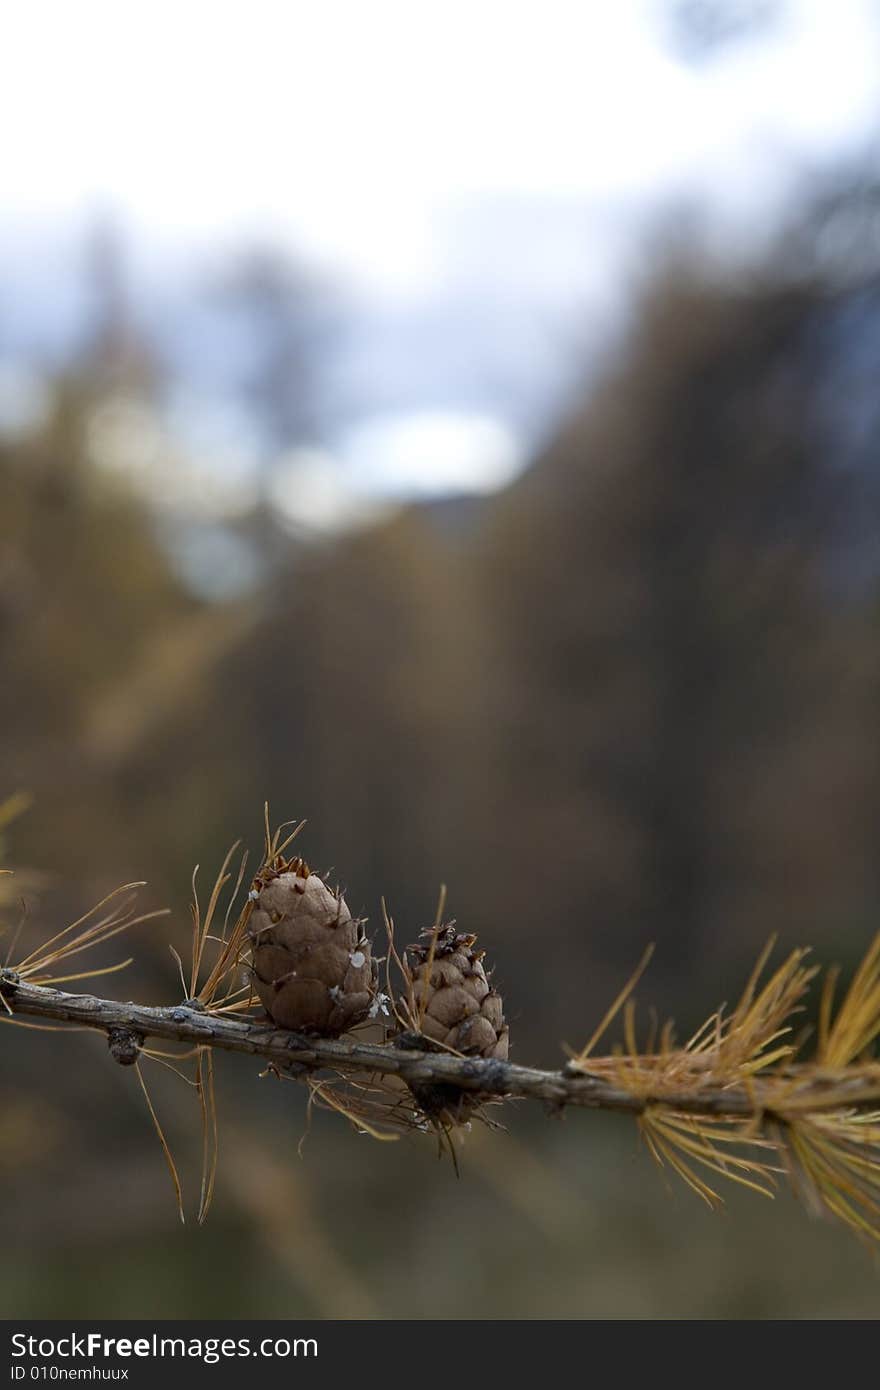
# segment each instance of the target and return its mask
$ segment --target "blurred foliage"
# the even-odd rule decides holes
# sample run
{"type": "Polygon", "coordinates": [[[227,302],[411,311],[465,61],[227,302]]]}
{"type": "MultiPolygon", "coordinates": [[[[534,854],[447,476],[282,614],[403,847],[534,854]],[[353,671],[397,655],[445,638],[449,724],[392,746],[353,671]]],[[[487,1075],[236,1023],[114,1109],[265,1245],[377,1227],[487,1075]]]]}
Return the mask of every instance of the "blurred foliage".
{"type": "MultiPolygon", "coordinates": [[[[431,920],[438,882],[449,882],[451,911],[489,947],[508,1006],[516,1057],[553,1063],[562,1039],[581,1044],[649,939],[659,942],[651,994],[686,1025],[727,993],[771,930],[846,963],[862,953],[878,908],[878,583],[875,381],[865,365],[880,348],[880,280],[769,272],[728,283],[681,261],[666,265],[640,297],[625,344],[527,473],[497,499],[410,508],[377,528],[313,548],[285,543],[265,505],[248,522],[274,560],[263,588],[247,602],[207,604],[186,590],[147,506],[90,461],[89,428],[98,404],[120,386],[105,336],[77,373],[55,383],[53,412],[37,433],[0,444],[0,760],[5,788],[32,792],[35,808],[5,830],[13,862],[50,871],[38,910],[41,922],[66,921],[121,880],[149,876],[149,906],[170,903],[175,920],[145,929],[140,964],[123,989],[169,1002],[177,992],[166,940],[185,940],[189,871],[199,858],[210,872],[239,833],[258,845],[264,797],[276,816],[308,816],[304,852],[342,877],[352,907],[376,920],[383,892],[407,941],[431,920]]],[[[866,1261],[841,1232],[805,1225],[785,1201],[757,1215],[733,1198],[733,1219],[721,1224],[632,1170],[613,1120],[580,1116],[527,1131],[525,1140],[476,1140],[460,1186],[419,1147],[372,1148],[323,1120],[298,1161],[302,1111],[245,1065],[220,1067],[222,1121],[232,1129],[210,1227],[177,1236],[163,1169],[138,1097],[91,1039],[71,1040],[57,1087],[58,1041],[5,1032],[2,1149],[19,1197],[7,1214],[6,1241],[31,1251],[0,1277],[5,1314],[533,1316],[865,1316],[876,1303],[866,1261]],[[252,1255],[265,1266],[256,1297],[252,1255]]],[[[189,1097],[157,1085],[175,1142],[185,1144],[189,1097]]],[[[156,383],[135,353],[125,386],[148,398],[156,383]]]]}

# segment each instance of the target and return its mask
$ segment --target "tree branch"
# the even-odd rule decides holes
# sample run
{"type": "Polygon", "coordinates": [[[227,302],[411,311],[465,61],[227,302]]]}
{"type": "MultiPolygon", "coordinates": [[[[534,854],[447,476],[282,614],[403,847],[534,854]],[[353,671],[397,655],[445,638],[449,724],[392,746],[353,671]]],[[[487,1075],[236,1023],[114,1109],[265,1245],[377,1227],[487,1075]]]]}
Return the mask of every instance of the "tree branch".
{"type": "MultiPolygon", "coordinates": [[[[569,1105],[640,1114],[654,1104],[689,1115],[739,1119],[773,1111],[768,1088],[758,1079],[748,1087],[705,1084],[686,1092],[632,1093],[603,1076],[591,1075],[569,1066],[559,1071],[547,1071],[496,1060],[462,1057],[387,1044],[307,1037],[249,1019],[211,1013],[188,1004],[159,1008],[64,992],[18,980],[13,971],[0,971],[0,994],[12,1013],[102,1030],[107,1034],[112,1056],[125,1065],[134,1061],[143,1038],[152,1037],[258,1056],[270,1063],[304,1073],[332,1069],[397,1076],[411,1086],[444,1085],[489,1096],[538,1100],[556,1109],[569,1105]]],[[[841,1077],[814,1076],[807,1086],[811,1111],[841,1109],[841,1077]]],[[[880,1076],[871,1079],[853,1076],[850,1103],[860,1105],[880,1100],[880,1076]]],[[[807,1097],[802,1089],[798,1094],[798,1108],[803,1110],[807,1097]]]]}

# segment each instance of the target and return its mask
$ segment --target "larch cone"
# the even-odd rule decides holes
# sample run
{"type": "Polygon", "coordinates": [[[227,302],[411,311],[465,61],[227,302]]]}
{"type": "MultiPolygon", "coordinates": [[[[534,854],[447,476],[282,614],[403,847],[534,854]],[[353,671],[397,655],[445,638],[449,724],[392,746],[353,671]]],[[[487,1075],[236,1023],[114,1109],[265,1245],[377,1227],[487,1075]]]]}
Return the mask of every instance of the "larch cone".
{"type": "Polygon", "coordinates": [[[248,923],[254,988],[269,1016],[282,1028],[330,1037],[338,1036],[373,1014],[376,973],[370,943],[362,933],[362,924],[353,918],[340,891],[334,892],[300,859],[293,859],[279,869],[264,870],[255,881],[251,896],[254,906],[248,923]]]}
{"type": "Polygon", "coordinates": [[[433,930],[423,933],[430,940],[406,948],[406,961],[413,1002],[417,1016],[412,1022],[424,1036],[465,1055],[507,1060],[509,1047],[509,1030],[504,1018],[502,997],[491,985],[483,964],[484,950],[474,950],[475,935],[457,933],[452,925],[438,932],[432,951],[433,930]]]}

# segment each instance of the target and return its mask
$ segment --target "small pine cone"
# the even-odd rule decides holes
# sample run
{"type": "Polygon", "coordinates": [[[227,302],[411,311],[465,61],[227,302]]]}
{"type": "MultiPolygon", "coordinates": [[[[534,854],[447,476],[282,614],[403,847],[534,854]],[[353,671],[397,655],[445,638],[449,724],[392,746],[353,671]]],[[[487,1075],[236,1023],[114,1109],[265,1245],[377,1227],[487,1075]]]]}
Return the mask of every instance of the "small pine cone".
{"type": "Polygon", "coordinates": [[[429,976],[427,970],[434,930],[423,933],[430,940],[407,948],[407,966],[416,1016],[412,1021],[424,1036],[464,1054],[506,1060],[509,1048],[509,1030],[504,1018],[501,995],[491,987],[482,962],[485,951],[474,951],[475,935],[457,934],[453,926],[448,926],[437,934],[429,976]]]}
{"type": "Polygon", "coordinates": [[[360,924],[353,919],[341,893],[334,894],[299,858],[260,874],[251,893],[254,906],[248,925],[255,990],[269,1015],[281,1028],[336,1037],[370,1015],[374,1005],[376,971],[369,942],[362,935],[360,924]]]}

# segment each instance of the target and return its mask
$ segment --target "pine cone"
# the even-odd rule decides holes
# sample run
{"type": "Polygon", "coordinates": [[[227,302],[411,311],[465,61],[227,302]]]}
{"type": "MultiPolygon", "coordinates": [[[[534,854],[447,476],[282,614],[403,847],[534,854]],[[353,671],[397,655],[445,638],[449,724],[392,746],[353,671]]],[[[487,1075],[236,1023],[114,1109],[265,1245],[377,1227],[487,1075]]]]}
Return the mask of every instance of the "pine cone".
{"type": "Polygon", "coordinates": [[[457,933],[451,924],[437,934],[429,975],[427,970],[434,930],[422,934],[430,940],[407,948],[407,966],[416,1016],[411,1022],[424,1036],[464,1054],[507,1060],[509,1045],[509,1030],[504,1019],[501,995],[491,987],[482,962],[485,952],[473,950],[476,936],[457,933]]]}
{"type": "Polygon", "coordinates": [[[375,1006],[375,969],[369,941],[362,935],[361,924],[353,919],[341,893],[335,893],[298,858],[261,872],[250,894],[255,904],[247,926],[251,942],[251,962],[255,989],[268,1014],[282,1028],[335,1037],[370,1015],[375,1006]]]}

